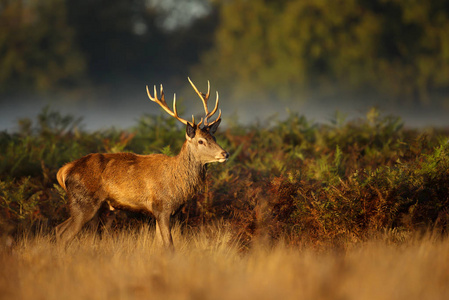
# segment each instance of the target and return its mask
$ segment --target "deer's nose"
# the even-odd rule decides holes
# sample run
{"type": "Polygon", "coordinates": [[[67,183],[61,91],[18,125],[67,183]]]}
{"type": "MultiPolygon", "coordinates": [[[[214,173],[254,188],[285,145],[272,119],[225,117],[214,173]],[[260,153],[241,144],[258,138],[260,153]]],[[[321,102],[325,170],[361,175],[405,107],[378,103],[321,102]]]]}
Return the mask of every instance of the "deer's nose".
{"type": "Polygon", "coordinates": [[[223,150],[222,155],[226,160],[230,157],[228,156],[230,156],[228,152],[224,151],[223,150]]]}

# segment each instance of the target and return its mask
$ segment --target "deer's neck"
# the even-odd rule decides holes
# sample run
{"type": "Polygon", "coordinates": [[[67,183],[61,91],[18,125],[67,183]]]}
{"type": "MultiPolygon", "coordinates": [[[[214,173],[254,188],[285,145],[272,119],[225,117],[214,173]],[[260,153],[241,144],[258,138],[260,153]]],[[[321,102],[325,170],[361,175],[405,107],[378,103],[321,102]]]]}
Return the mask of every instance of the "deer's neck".
{"type": "Polygon", "coordinates": [[[205,180],[206,170],[206,166],[199,160],[195,157],[186,142],[183,146],[179,154],[175,157],[176,163],[175,170],[173,170],[176,177],[178,177],[180,183],[183,182],[179,186],[181,190],[178,192],[180,192],[188,197],[193,195],[203,184],[205,180]]]}
{"type": "Polygon", "coordinates": [[[189,147],[186,141],[183,145],[180,152],[177,156],[178,164],[178,171],[186,176],[193,178],[199,178],[204,179],[206,169],[204,164],[200,160],[196,158],[192,151],[189,147]]]}

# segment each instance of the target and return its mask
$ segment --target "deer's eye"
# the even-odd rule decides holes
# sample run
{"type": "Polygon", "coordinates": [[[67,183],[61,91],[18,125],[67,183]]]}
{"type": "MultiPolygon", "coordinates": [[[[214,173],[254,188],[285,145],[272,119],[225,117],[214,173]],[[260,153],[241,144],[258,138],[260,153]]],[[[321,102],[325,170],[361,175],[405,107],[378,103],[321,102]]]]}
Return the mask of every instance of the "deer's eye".
{"type": "Polygon", "coordinates": [[[204,141],[203,140],[199,140],[198,143],[198,144],[203,145],[204,143],[204,141]]]}

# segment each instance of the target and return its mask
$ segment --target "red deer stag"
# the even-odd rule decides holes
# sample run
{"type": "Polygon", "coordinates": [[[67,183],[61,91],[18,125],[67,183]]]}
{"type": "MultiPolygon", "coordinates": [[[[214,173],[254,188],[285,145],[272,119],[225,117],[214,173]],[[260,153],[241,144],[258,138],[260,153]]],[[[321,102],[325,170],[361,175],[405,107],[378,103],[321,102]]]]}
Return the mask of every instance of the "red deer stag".
{"type": "Polygon", "coordinates": [[[230,155],[217,144],[214,135],[221,121],[221,109],[216,120],[209,123],[210,118],[216,113],[218,106],[218,91],[215,107],[210,113],[207,104],[210,94],[210,85],[208,81],[208,91],[205,95],[198,90],[189,78],[189,81],[196,93],[200,96],[205,112],[204,118],[197,125],[192,115],[192,122],[184,120],[178,116],[176,105],[176,94],[173,101],[173,112],[168,106],[164,98],[164,94],[162,84],[160,90],[160,98],[157,97],[156,85],[153,98],[147,88],[148,98],[161,106],[167,113],[186,125],[186,140],[177,156],[172,157],[161,154],[140,155],[129,153],[102,154],[98,153],[90,154],[63,166],[57,173],[57,180],[67,193],[70,206],[70,217],[65,221],[56,227],[56,236],[57,242],[66,245],[81,229],[84,224],[93,218],[102,205],[109,205],[110,210],[123,209],[150,213],[156,218],[156,236],[166,248],[174,249],[170,228],[170,217],[183,204],[204,184],[206,169],[206,164],[214,162],[225,162],[230,155]]]}

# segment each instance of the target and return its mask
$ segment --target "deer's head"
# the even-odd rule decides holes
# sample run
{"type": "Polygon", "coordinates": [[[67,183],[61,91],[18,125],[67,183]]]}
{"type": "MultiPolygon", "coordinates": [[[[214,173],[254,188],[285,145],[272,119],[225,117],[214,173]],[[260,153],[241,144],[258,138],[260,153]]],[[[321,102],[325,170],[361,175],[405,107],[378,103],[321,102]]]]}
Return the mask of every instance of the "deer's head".
{"type": "Polygon", "coordinates": [[[219,100],[218,91],[216,94],[216,103],[214,108],[210,113],[207,104],[210,94],[210,84],[208,80],[208,91],[206,94],[199,92],[189,77],[188,79],[191,85],[202,101],[205,112],[205,116],[196,125],[194,115],[191,122],[181,118],[178,115],[176,107],[176,94],[174,95],[173,106],[173,111],[170,109],[165,101],[164,93],[162,84],[160,88],[160,98],[157,97],[157,93],[156,86],[154,86],[154,97],[151,95],[147,85],[147,93],[149,98],[160,105],[167,113],[175,118],[186,126],[186,144],[193,156],[203,164],[215,162],[224,162],[229,158],[229,154],[220,146],[216,142],[214,135],[221,121],[221,110],[219,110],[219,116],[213,121],[209,123],[209,119],[217,112],[219,100]]]}

